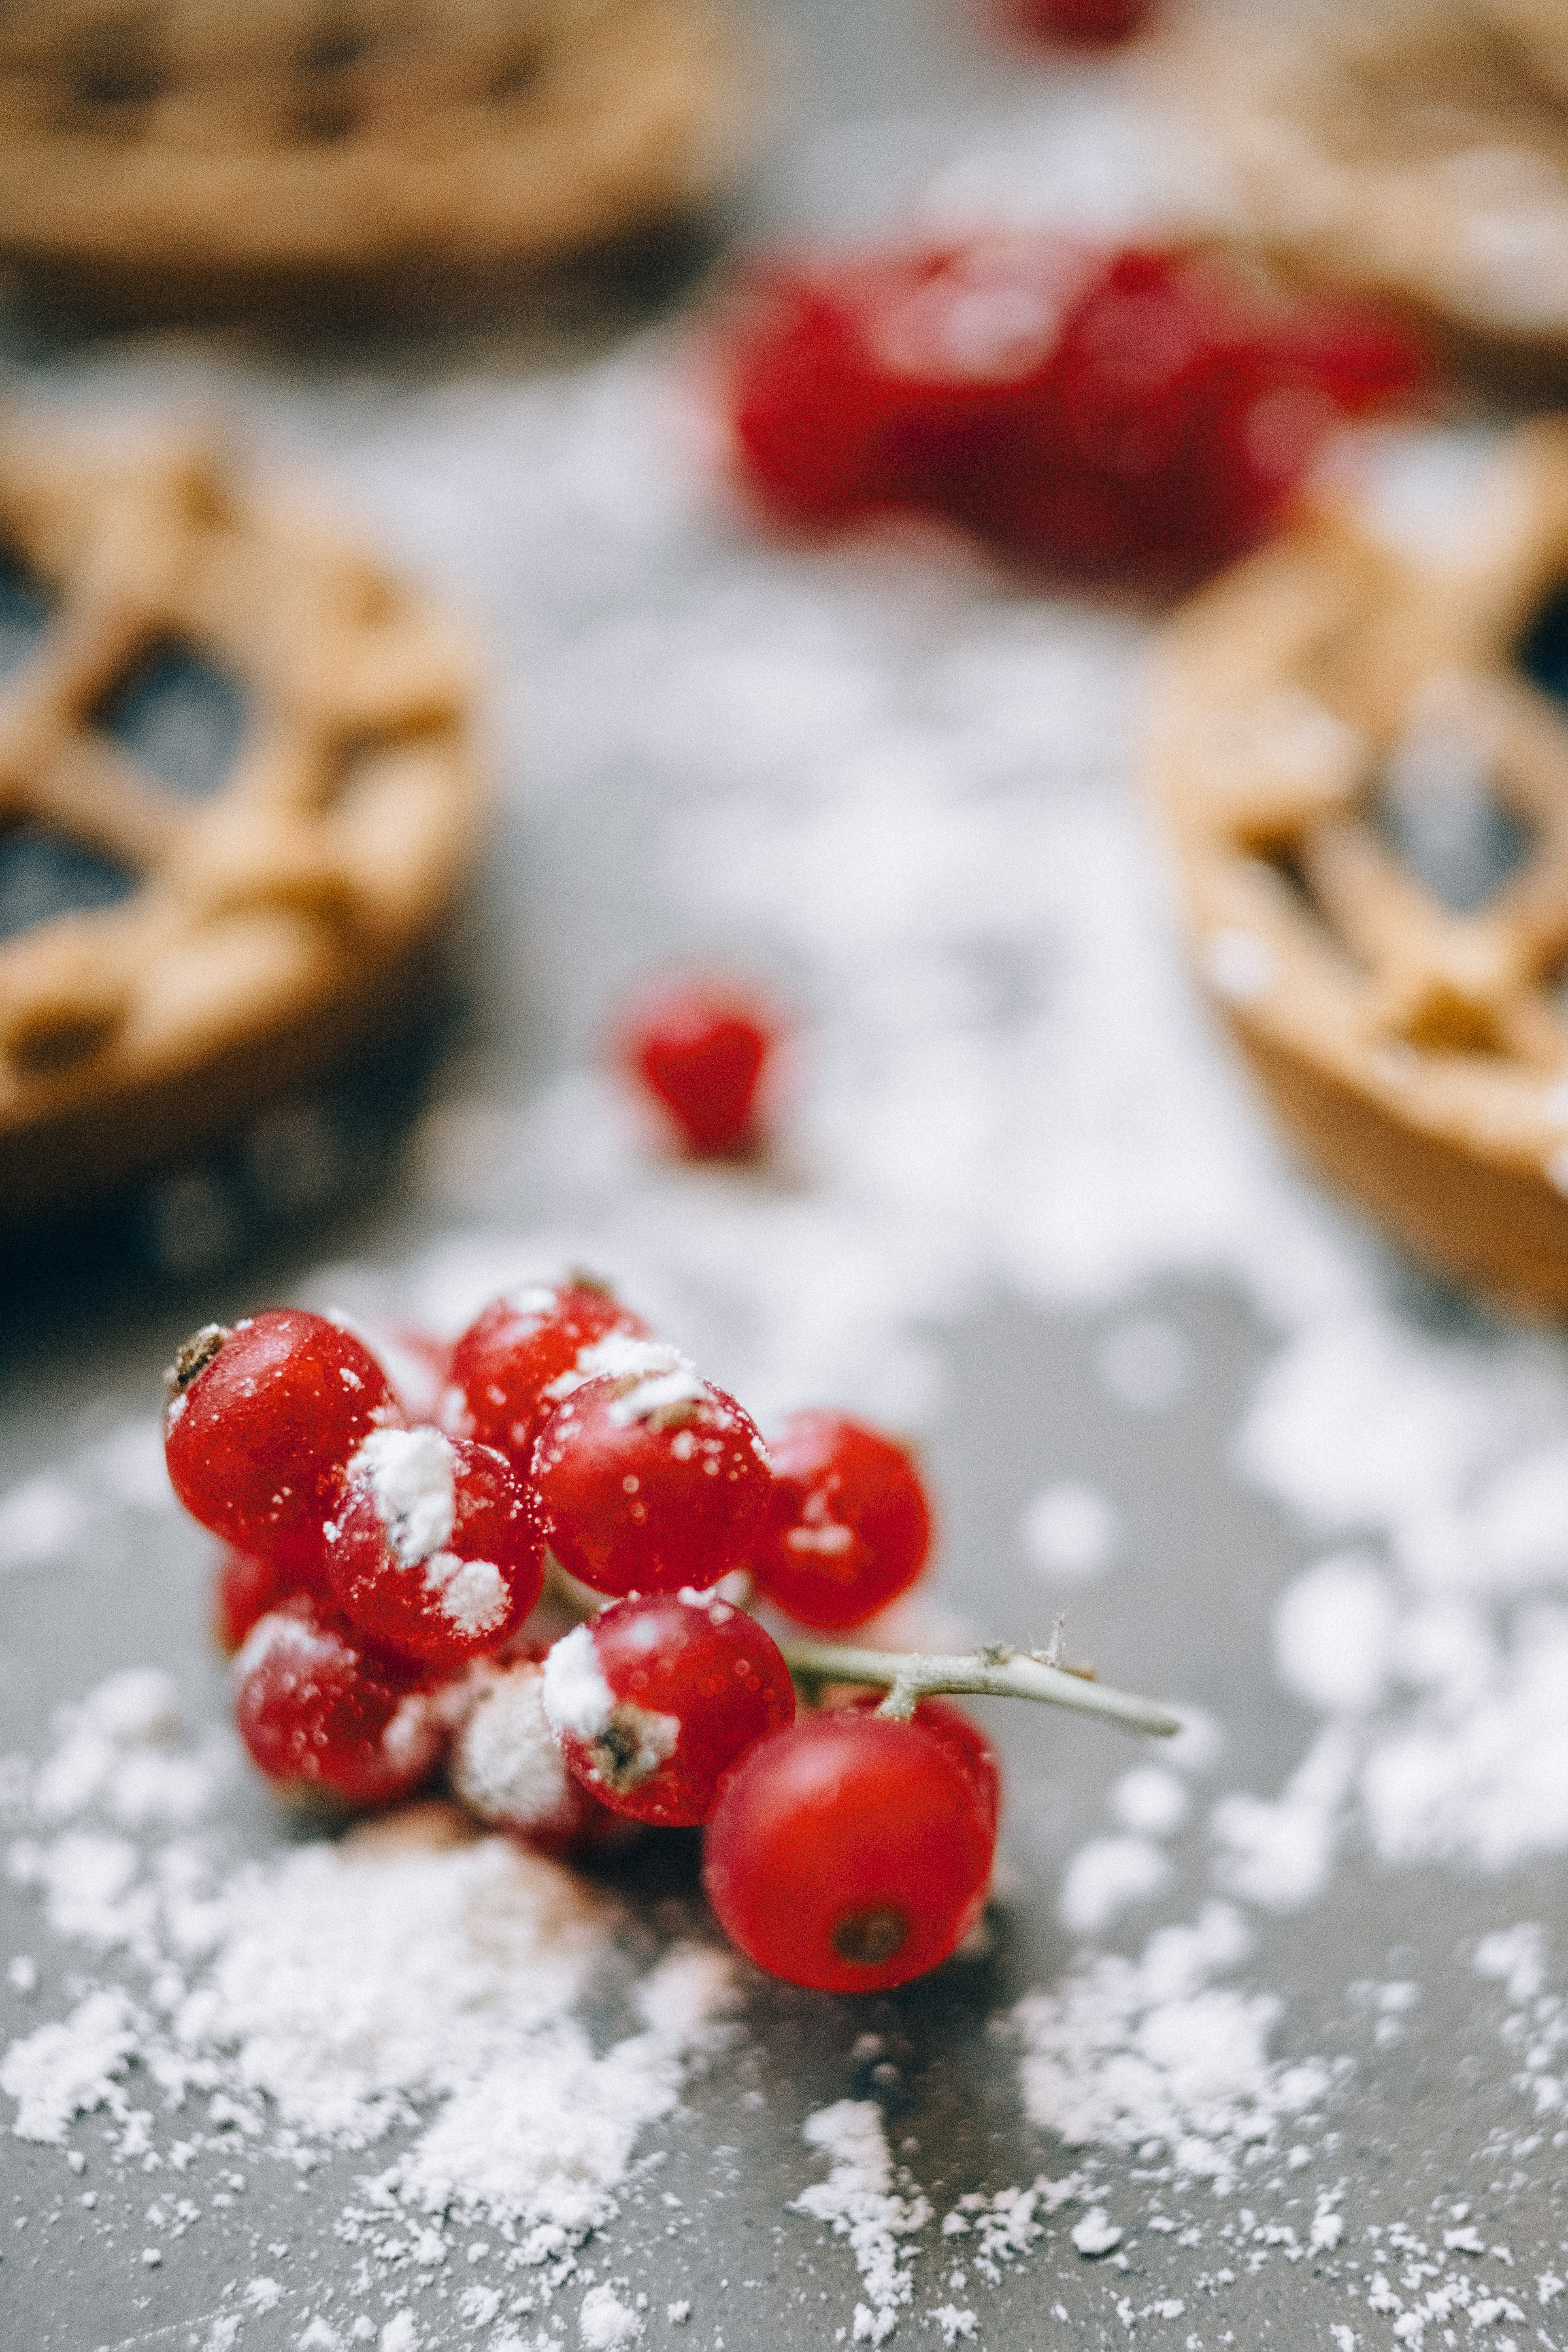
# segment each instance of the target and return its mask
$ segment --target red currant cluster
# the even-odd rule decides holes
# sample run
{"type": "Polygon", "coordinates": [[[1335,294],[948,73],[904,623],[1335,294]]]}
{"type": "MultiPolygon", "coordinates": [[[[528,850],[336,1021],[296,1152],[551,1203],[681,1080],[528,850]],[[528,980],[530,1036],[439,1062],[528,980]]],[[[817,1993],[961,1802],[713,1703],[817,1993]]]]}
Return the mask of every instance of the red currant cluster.
{"type": "Polygon", "coordinates": [[[165,1433],[169,1475],[184,1507],[231,1546],[218,1571],[217,1629],[235,1656],[237,1722],[255,1762],[277,1784],[370,1807],[406,1796],[443,1769],[452,1791],[484,1822],[553,1854],[580,1852],[626,1827],[707,1824],[705,1885],[721,1922],[754,1961],[796,1982],[839,1990],[883,1989],[945,1958],[976,1921],[989,1880],[1000,1800],[995,1759],[974,1725],[937,1697],[896,1718],[865,1696],[800,1718],[786,1660],[758,1618],[715,1589],[740,1571],[799,1623],[831,1630],[859,1624],[916,1579],[930,1546],[928,1507],[908,1454],[875,1433],[826,1412],[795,1415],[770,1453],[745,1411],[595,1282],[576,1278],[508,1293],[489,1305],[450,1350],[435,1421],[414,1424],[380,1360],[351,1329],[301,1310],[277,1310],[196,1333],[172,1368],[165,1433]],[[574,1579],[592,1614],[552,1643],[538,1638],[548,1561],[558,1594],[574,1579]]]}
{"type": "Polygon", "coordinates": [[[1369,308],[1341,299],[1283,298],[1212,253],[1165,249],[1100,250],[1038,234],[775,264],[754,271],[737,299],[724,359],[729,402],[743,478],[771,510],[792,523],[830,527],[887,510],[922,510],[969,530],[1006,554],[1074,581],[1168,590],[1193,583],[1256,543],[1271,525],[1334,424],[1411,391],[1425,375],[1424,355],[1406,331],[1369,308]]]}

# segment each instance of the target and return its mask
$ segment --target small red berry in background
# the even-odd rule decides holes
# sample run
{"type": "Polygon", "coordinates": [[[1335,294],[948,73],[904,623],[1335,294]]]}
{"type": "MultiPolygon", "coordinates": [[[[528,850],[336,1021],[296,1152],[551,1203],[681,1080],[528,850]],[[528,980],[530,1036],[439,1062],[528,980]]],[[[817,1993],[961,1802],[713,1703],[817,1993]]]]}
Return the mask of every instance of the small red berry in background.
{"type": "Polygon", "coordinates": [[[837,1992],[883,1990],[924,1973],[951,1954],[981,1916],[993,1862],[995,1834],[969,1771],[922,1726],[846,1709],[816,1715],[761,1740],[746,1753],[714,1807],[706,1832],[704,1885],[724,1931],[758,1966],[795,1984],[837,1992]]]}
{"type": "Polygon", "coordinates": [[[319,1580],[324,1570],[323,1528],[338,1474],[371,1432],[403,1419],[384,1373],[359,1339],[323,1318],[300,1310],[280,1309],[245,1318],[231,1328],[209,1325],[184,1346],[170,1375],[171,1397],[164,1414],[165,1457],[172,1484],[182,1503],[199,1522],[234,1545],[319,1580]]]}
{"type": "Polygon", "coordinates": [[[790,1415],[769,1448],[774,1479],[766,1520],[748,1562],[760,1587],[798,1622],[820,1629],[843,1629],[861,1623],[916,1580],[931,1541],[930,1514],[921,1482],[908,1454],[885,1437],[839,1415],[813,1410],[790,1415]]]}
{"type": "Polygon", "coordinates": [[[1009,0],[1007,16],[1009,23],[1026,35],[1088,48],[1110,47],[1127,39],[1142,28],[1152,14],[1152,0],[1009,0]]]}
{"type": "Polygon", "coordinates": [[[1426,374],[1424,353],[1405,331],[1363,303],[1289,299],[1215,254],[1156,247],[1104,252],[1057,236],[1017,236],[757,266],[737,294],[724,357],[728,400],[742,479],[763,507],[784,522],[822,529],[894,511],[930,513],[973,534],[1002,554],[1070,582],[1168,593],[1208,575],[1266,536],[1336,423],[1410,394],[1426,374]]]}
{"type": "Polygon", "coordinates": [[[620,1054],[627,1068],[655,1097],[689,1156],[699,1159],[739,1159],[755,1156],[763,1142],[758,1120],[758,1095],[774,1040],[773,1023],[756,1001],[720,988],[694,982],[677,985],[647,997],[626,1024],[620,1054]]]}
{"type": "Polygon", "coordinates": [[[235,1713],[240,1733],[258,1768],[279,1788],[295,1793],[324,1791],[354,1808],[384,1805],[412,1792],[431,1772],[446,1743],[445,1727],[413,1669],[400,1669],[365,1651],[356,1636],[309,1596],[297,1595],[257,1622],[235,1661],[235,1713]]]}
{"type": "Polygon", "coordinates": [[[659,1342],[618,1341],[627,1370],[593,1379],[569,1394],[546,1422],[535,1446],[531,1471],[550,1549],[567,1572],[595,1591],[615,1595],[709,1588],[746,1560],[772,1490],[767,1452],[754,1424],[733,1399],[700,1379],[688,1359],[659,1342]]]}
{"type": "Polygon", "coordinates": [[[348,1461],[327,1529],[327,1571],[333,1595],[351,1622],[379,1643],[414,1658],[454,1666],[494,1650],[518,1631],[542,1589],[544,1543],[535,1500],[497,1450],[426,1428],[375,1430],[348,1461]]]}
{"type": "Polygon", "coordinates": [[[679,1594],[620,1600],[554,1644],[544,1664],[543,1704],[571,1771],[605,1804],[637,1820],[665,1826],[700,1824],[711,1811],[722,1777],[757,1738],[795,1720],[795,1694],[785,1663],[772,1639],[752,1616],[721,1600],[688,1590],[679,1594]]]}
{"type": "Polygon", "coordinates": [[[299,1581],[268,1559],[226,1546],[218,1561],[213,1580],[211,1619],[213,1636],[222,1654],[231,1657],[241,1646],[256,1622],[302,1587],[299,1581]]]}
{"type": "Polygon", "coordinates": [[[453,1434],[468,1436],[503,1453],[521,1475],[528,1475],[535,1438],[558,1399],[544,1394],[552,1384],[579,1371],[582,1354],[613,1334],[647,1339],[648,1327],[602,1285],[581,1273],[560,1284],[525,1283],[490,1301],[458,1339],[451,1353],[450,1378],[439,1417],[453,1434]]]}
{"type": "Polygon", "coordinates": [[[480,1822],[514,1838],[532,1851],[559,1860],[635,1835],[628,1823],[603,1805],[568,1769],[542,1703],[542,1665],[524,1658],[483,1674],[451,1748],[450,1775],[455,1794],[480,1822]]]}

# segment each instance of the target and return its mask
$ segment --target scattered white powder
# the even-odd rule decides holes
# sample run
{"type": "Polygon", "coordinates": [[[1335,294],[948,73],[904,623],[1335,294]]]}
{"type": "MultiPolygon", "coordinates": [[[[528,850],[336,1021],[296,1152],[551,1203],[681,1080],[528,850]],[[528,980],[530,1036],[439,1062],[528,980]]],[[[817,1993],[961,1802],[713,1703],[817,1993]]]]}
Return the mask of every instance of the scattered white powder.
{"type": "Polygon", "coordinates": [[[367,1438],[347,1465],[350,1479],[367,1487],[392,1547],[405,1565],[415,1566],[442,1551],[451,1538],[456,1517],[455,1455],[450,1443],[437,1428],[376,1430],[367,1438]]]}
{"type": "Polygon", "coordinates": [[[803,2129],[807,2144],[830,2158],[828,2181],[806,2188],[795,2203],[848,2241],[868,2299],[855,2308],[853,2340],[881,2344],[895,2329],[900,2311],[911,2302],[912,2288],[909,2267],[915,2252],[910,2241],[932,2217],[930,2204],[912,2182],[898,2189],[879,2108],[870,2101],[842,2100],[808,2116],[803,2129]]]}
{"type": "Polygon", "coordinates": [[[1273,1631],[1275,1668],[1288,1691],[1324,1712],[1363,1712],[1375,1706],[1384,1693],[1398,1614],[1388,1575],[1378,1562],[1354,1553],[1321,1560],[1294,1580],[1276,1604],[1273,1631]]]}
{"type": "MultiPolygon", "coordinates": [[[[314,1843],[217,1875],[204,1840],[140,1845],[91,1826],[90,1807],[114,1811],[114,1789],[59,1769],[90,1728],[112,1725],[133,1769],[136,1743],[162,1754],[173,1738],[166,1677],[120,1675],[67,1717],[56,1752],[37,1776],[57,1826],[76,1790],[69,1825],[12,1848],[12,1875],[43,1889],[56,1930],[121,1956],[147,1979],[144,1995],[117,1985],[90,1990],[69,2014],[13,2042],[0,2063],[0,2085],[18,2105],[13,2127],[22,2137],[62,2143],[76,2116],[106,2111],[128,2155],[145,2147],[153,2116],[132,2105],[132,2068],[188,2131],[194,2104],[288,2152],[371,2147],[394,2126],[414,2127],[412,2141],[389,2168],[363,2184],[370,2215],[464,2213],[504,2227],[524,2261],[566,2275],[574,2245],[611,2217],[640,2133],[677,2104],[687,2054],[715,2045],[733,1994],[728,1954],[677,1946],[631,1989],[642,2026],[597,2054],[577,2010],[609,1953],[616,1909],[569,1873],[495,1837],[474,1838],[452,1808],[430,1805],[365,1825],[339,1844],[314,1843]]],[[[144,1784],[139,1811],[145,1829],[188,1823],[193,1807],[185,1781],[144,1784]]],[[[349,2217],[339,2234],[364,2237],[368,2221],[349,2217]]],[[[206,1799],[216,1801],[226,1776],[208,1773],[206,1799]]]]}
{"type": "MultiPolygon", "coordinates": [[[[574,1072],[517,1106],[481,1097],[442,1104],[421,1141],[428,1207],[467,1223],[395,1270],[331,1269],[321,1290],[452,1330],[528,1262],[611,1264],[761,1413],[829,1396],[893,1427],[928,1427],[943,1402],[940,1329],[995,1294],[1126,1317],[1100,1352],[1110,1392],[1142,1412],[1173,1402],[1189,1369],[1182,1334],[1137,1310],[1140,1286],[1164,1276],[1237,1280],[1279,1337],[1237,1441],[1239,1467],[1325,1546],[1356,1546],[1375,1661],[1350,1661],[1320,1585],[1277,1617],[1278,1671],[1321,1720],[1279,1790],[1227,1790],[1212,1818],[1216,1873],[1243,1899],[1280,1908],[1315,1899],[1352,1833],[1392,1864],[1494,1868],[1568,1849],[1563,1743],[1568,1715],[1568,1377],[1558,1340],[1496,1327],[1435,1339],[1405,1312],[1375,1247],[1290,1171],[1183,980],[1149,843],[1124,787],[1142,629],[1105,612],[1001,592],[979,572],[927,570],[887,551],[820,557],[757,547],[720,529],[665,432],[660,359],[637,348],[601,367],[525,385],[474,381],[361,410],[334,436],[340,466],[411,561],[480,597],[501,646],[527,656],[530,816],[572,808],[658,815],[638,869],[684,940],[732,940],[794,977],[813,1032],[789,1146],[811,1189],[745,1183],[648,1160],[613,1080],[574,1072]]],[[[59,1934],[187,1975],[183,2029],[137,2004],[127,2030],[190,2101],[200,2067],[244,2116],[271,2116],[270,2080],[368,2130],[405,2101],[420,2108],[418,2152],[447,2116],[454,2143],[409,2196],[463,2175],[479,2129],[437,2059],[449,2025],[461,2048],[525,2032],[470,1946],[461,1893],[494,1868],[531,1916],[519,1859],[483,1846],[418,1857],[280,1856],[245,1885],[184,1854],[161,1876],[135,1843],[184,1769],[176,1751],[98,1731],[59,1780],[96,1780],[98,1814],[38,1817],[22,1863],[59,1934]],[[444,1989],[374,2064],[349,2019],[323,2022],[301,1943],[292,2021],[251,1978],[308,1894],[335,1916],[384,1874],[410,1870],[432,1908],[425,1931],[477,2000],[454,2024],[444,1989]],[[150,1759],[138,1823],[121,1791],[150,1759]]],[[[1184,2177],[1231,2180],[1247,2147],[1270,2147],[1330,2076],[1270,2055],[1271,2000],[1220,1981],[1246,1948],[1235,1914],[1211,1907],[1194,1929],[1162,1929],[1136,1962],[1098,1957],[1020,2007],[1029,2112],[1078,2144],[1132,2151],[1157,2137],[1184,2177]]],[[[1015,142],[1028,201],[1104,219],[1124,202],[1139,145],[1091,99],[1015,142]]],[[[130,1493],[82,1455],[0,1499],[0,1568],[48,1564],[81,1543],[130,1493]]],[[[1463,437],[1399,436],[1360,446],[1423,545],[1472,543],[1463,437]]],[[[547,2117],[576,2058],[571,2037],[574,1936],[602,1950],[604,1918],[576,1895],[558,1937],[541,1929],[540,2103],[547,2117]]],[[[12,2046],[43,2121],[90,2096],[127,2137],[112,2020],[98,2021],[98,2062],[51,2080],[36,2035],[12,2046]]],[[[991,138],[946,176],[943,202],[986,209],[1006,177],[991,138]]],[[[248,395],[278,434],[320,437],[311,395],[257,383],[248,395]]],[[[626,2059],[633,2108],[674,2095],[659,2063],[626,2059]]],[[[1430,2321],[1384,2282],[1370,2290],[1413,2346],[1430,2321]]],[[[620,2142],[595,2141],[583,2190],[614,2195],[620,2142]]],[[[516,2196],[550,2201],[532,2144],[516,2152],[516,2196]]],[[[375,1941],[364,2016],[393,1998],[390,1965],[375,1941]]],[[[567,995],[608,965],[587,951],[554,980],[567,995]]],[[[419,2329],[407,2313],[387,2324],[385,2352],[412,2352],[419,2329]]],[[[1472,2323],[1514,2327],[1503,2298],[1472,2299],[1472,2323]]],[[[1200,1727],[1180,1769],[1203,1769],[1220,1744],[1200,1727]]],[[[500,710],[503,740],[521,740],[521,683],[500,710]]]]}
{"type": "Polygon", "coordinates": [[[1321,2101],[1333,2084],[1334,2068],[1317,2059],[1290,2064],[1270,2057],[1268,2044],[1280,2005],[1266,1993],[1246,1993],[1215,1981],[1236,1969],[1250,1949],[1249,1935],[1236,1910],[1218,1903],[1207,1906],[1195,1925],[1162,1928],[1150,1938],[1139,1961],[1104,1955],[1079,1967],[1057,1991],[1027,1995],[1013,2013],[1025,2050],[1020,2076],[1028,2116],[1070,2146],[1162,2151],[1179,2175],[1230,2187],[1249,2147],[1274,2143],[1282,2126],[1321,2101]]]}
{"type": "Polygon", "coordinates": [[[1079,1848],[1065,1869],[1057,1908],[1064,1926],[1078,1937],[1097,1936],[1127,1908],[1155,1898],[1171,1884],[1174,1874],[1168,1857],[1144,1837],[1128,1836],[1094,1838],[1079,1848]]]}
{"type": "Polygon", "coordinates": [[[620,2300],[609,2285],[595,2285],[585,2294],[579,2315],[579,2328],[584,2345],[592,2352],[617,2352],[635,2342],[644,2333],[642,2321],[633,2308],[620,2300]]]}
{"type": "Polygon", "coordinates": [[[73,1486],[54,1472],[42,1472],[13,1488],[0,1499],[0,1570],[30,1566],[60,1557],[73,1549],[90,1526],[90,1512],[73,1486]]]}
{"type": "Polygon", "coordinates": [[[1121,2242],[1125,2233],[1122,2229],[1110,2223],[1104,2207],[1095,2206],[1070,2231],[1071,2242],[1082,2256],[1092,2259],[1110,2252],[1121,2242]]]}
{"type": "Polygon", "coordinates": [[[1117,1779],[1108,1794],[1108,1807],[1122,1827],[1136,1835],[1157,1838],[1173,1834],[1183,1826],[1190,1811],[1191,1797],[1183,1780],[1162,1765],[1138,1765],[1117,1779]]]}
{"type": "Polygon", "coordinates": [[[139,2044],[135,2007],[122,1991],[107,1988],[87,1997],[65,2020],[46,2024],[24,2040],[12,2044],[0,2063],[0,2089],[18,2103],[13,2130],[19,2138],[63,2145],[69,2124],[79,2116],[105,2107],[123,2120],[131,2111],[120,2081],[139,2044]]]}
{"type": "Polygon", "coordinates": [[[1076,1582],[1096,1578],[1112,1565],[1121,1537],[1121,1518],[1113,1502],[1100,1490],[1079,1480],[1059,1480],[1042,1489],[1026,1507],[1020,1526],[1020,1541],[1026,1559],[1042,1577],[1051,1581],[1076,1582]]]}

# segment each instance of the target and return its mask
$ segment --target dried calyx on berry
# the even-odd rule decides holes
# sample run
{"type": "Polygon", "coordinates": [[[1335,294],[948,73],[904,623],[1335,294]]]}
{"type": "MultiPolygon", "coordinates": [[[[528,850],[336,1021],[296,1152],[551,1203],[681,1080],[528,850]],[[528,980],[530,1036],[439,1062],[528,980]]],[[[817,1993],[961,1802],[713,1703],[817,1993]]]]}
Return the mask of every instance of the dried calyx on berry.
{"type": "Polygon", "coordinates": [[[178,1348],[174,1362],[163,1374],[169,1401],[183,1395],[195,1379],[216,1357],[231,1336],[228,1327],[211,1322],[202,1327],[178,1348]]]}

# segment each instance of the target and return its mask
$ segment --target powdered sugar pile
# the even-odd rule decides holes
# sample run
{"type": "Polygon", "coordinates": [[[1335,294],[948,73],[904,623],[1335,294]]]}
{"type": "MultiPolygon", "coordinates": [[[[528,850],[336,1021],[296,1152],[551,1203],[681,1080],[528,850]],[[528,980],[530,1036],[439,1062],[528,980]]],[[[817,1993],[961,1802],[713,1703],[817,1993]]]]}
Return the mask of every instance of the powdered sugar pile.
{"type": "Polygon", "coordinates": [[[86,1990],[67,2015],[14,2042],[0,2063],[0,2087],[16,2101],[16,2134],[64,2146],[78,2117],[108,2114],[121,2162],[177,2145],[181,2164],[262,2148],[307,2171],[332,2149],[367,2150],[395,2133],[406,2143],[392,2163],[367,2179],[339,2234],[372,2249],[414,2226],[441,2256],[451,2227],[479,2221],[505,2240],[513,2309],[531,2309],[572,2274],[582,2241],[613,2216],[640,2136],[677,2104],[688,2056],[720,2044],[735,1990],[727,1954],[678,1944],[629,1987],[638,2028],[596,2053],[582,2011],[615,1958],[616,1907],[568,1872],[495,1837],[475,1838],[450,1807],[429,1806],[236,1870],[205,1824],[229,1776],[228,1741],[184,1739],[170,1678],[142,1670],[116,1676],[68,1713],[26,1803],[34,1831],[11,1845],[10,1875],[39,1892],[52,1928],[131,1976],[86,1990]]]}
{"type": "Polygon", "coordinates": [[[1031,1994],[1015,2012],[1026,2053],[1021,2068],[1025,2099],[1031,2118],[1073,2147],[1103,2146],[1168,2157],[1177,2179],[1209,2180],[1222,2192],[1234,2187],[1246,2153],[1277,2145],[1280,2131],[1322,2103],[1333,2082],[1332,2069],[1316,2060],[1289,2064],[1270,2058],[1268,2046],[1279,2005],[1265,1994],[1243,1992],[1215,1983],[1248,1954],[1250,1939],[1237,1912],[1214,1903],[1192,1927],[1168,1927],[1152,1936],[1137,1963],[1111,1955],[1085,1965],[1057,1992],[1031,1994]]]}

